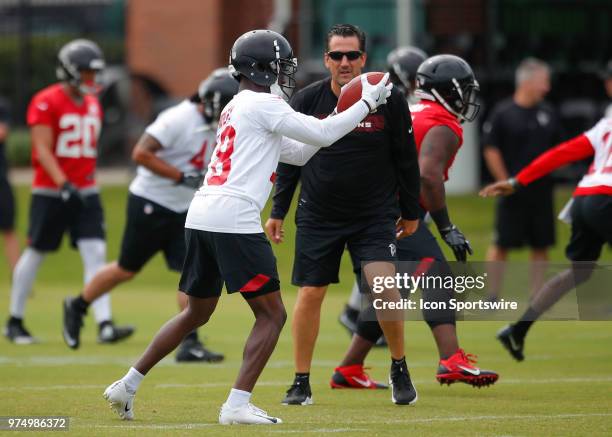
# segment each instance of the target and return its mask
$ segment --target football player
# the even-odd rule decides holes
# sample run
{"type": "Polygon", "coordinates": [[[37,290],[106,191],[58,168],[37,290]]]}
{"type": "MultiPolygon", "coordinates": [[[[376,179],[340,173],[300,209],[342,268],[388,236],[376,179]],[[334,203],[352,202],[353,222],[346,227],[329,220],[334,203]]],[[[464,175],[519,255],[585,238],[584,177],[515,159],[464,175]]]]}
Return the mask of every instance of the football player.
{"type": "Polygon", "coordinates": [[[515,177],[489,185],[480,192],[481,196],[508,196],[557,169],[569,163],[593,157],[593,161],[587,173],[582,178],[573,194],[573,200],[570,211],[571,225],[571,233],[570,240],[566,248],[566,256],[572,263],[571,267],[548,280],[534,295],[527,310],[515,324],[510,324],[498,332],[497,338],[516,361],[523,361],[525,339],[529,329],[538,318],[569,291],[587,281],[591,277],[604,244],[612,245],[612,116],[607,115],[588,131],[545,152],[520,171],[515,177]]]}
{"type": "MultiPolygon", "coordinates": [[[[421,176],[421,214],[423,218],[428,211],[443,240],[452,249],[457,260],[464,262],[472,250],[463,233],[452,223],[446,204],[444,183],[448,178],[448,172],[463,141],[463,131],[461,123],[473,121],[478,113],[477,95],[479,87],[471,68],[463,59],[452,55],[438,55],[428,59],[420,65],[417,71],[415,96],[420,99],[418,103],[410,106],[416,143],[419,154],[419,165],[421,176]]],[[[480,369],[475,366],[475,356],[464,352],[459,346],[456,330],[454,311],[424,311],[423,315],[431,330],[437,345],[440,359],[436,377],[439,382],[449,384],[461,382],[478,387],[487,386],[496,382],[498,375],[494,372],[480,369]]],[[[398,241],[397,247],[399,261],[432,262],[445,263],[445,258],[435,238],[422,219],[417,230],[413,235],[398,241]]],[[[340,367],[362,364],[373,343],[355,333],[348,352],[340,367]]],[[[452,296],[443,290],[425,290],[424,299],[444,296],[448,301],[452,296]]],[[[331,382],[332,387],[346,386],[336,371],[331,382]]],[[[363,388],[357,382],[349,381],[350,387],[363,388]]],[[[361,301],[358,294],[351,300],[361,301]]]]}
{"type": "MultiPolygon", "coordinates": [[[[126,212],[127,217],[119,259],[103,267],[85,287],[80,296],[66,299],[64,303],[64,340],[69,347],[76,349],[80,343],[81,319],[89,304],[121,283],[132,279],[156,253],[162,251],[169,269],[180,273],[185,255],[184,224],[194,191],[200,187],[214,147],[217,127],[221,111],[238,90],[238,84],[231,76],[225,67],[213,72],[199,87],[198,92],[188,99],[162,112],[146,130],[134,148],[132,156],[134,161],[139,164],[136,177],[130,186],[126,212]]],[[[222,361],[223,355],[207,350],[198,339],[195,329],[185,338],[176,356],[177,361],[222,361]]],[[[181,311],[188,305],[185,293],[177,292],[177,299],[181,311]]]]}
{"type": "MultiPolygon", "coordinates": [[[[72,246],[79,249],[84,269],[84,283],[88,282],[105,263],[106,249],[103,212],[95,177],[98,139],[102,124],[102,110],[96,94],[100,89],[97,78],[105,65],[103,54],[95,42],[78,38],[66,44],[59,50],[57,73],[58,83],[49,86],[38,92],[30,102],[27,113],[27,121],[31,131],[33,176],[28,243],[15,268],[13,278],[9,319],[4,334],[13,342],[19,344],[29,344],[35,341],[23,324],[26,301],[39,268],[46,255],[57,250],[65,233],[69,232],[72,246]]],[[[114,326],[111,317],[110,296],[106,296],[93,302],[94,315],[99,327],[98,342],[109,343],[126,338],[132,334],[134,328],[114,326]]]]}
{"type": "Polygon", "coordinates": [[[297,66],[291,46],[283,36],[270,30],[249,31],[237,39],[230,52],[230,70],[239,83],[239,92],[222,112],[217,133],[217,141],[203,186],[195,195],[187,213],[185,237],[187,248],[179,289],[187,295],[188,306],[162,327],[144,353],[123,378],[110,385],[103,395],[122,419],[133,419],[133,398],[143,378],[158,362],[179,345],[185,335],[207,322],[215,310],[224,284],[229,293],[239,292],[254,313],[255,322],[244,348],[242,367],[227,400],[221,407],[219,418],[220,424],[277,424],[283,422],[251,404],[251,393],[276,344],[286,318],[275,260],[270,244],[263,232],[260,215],[272,187],[279,160],[301,166],[322,147],[326,147],[355,128],[369,112],[387,101],[391,85],[385,86],[387,77],[377,84],[371,85],[364,79],[361,99],[343,113],[322,120],[295,112],[280,96],[270,93],[272,89],[286,97],[295,86],[294,76],[297,66]]]}

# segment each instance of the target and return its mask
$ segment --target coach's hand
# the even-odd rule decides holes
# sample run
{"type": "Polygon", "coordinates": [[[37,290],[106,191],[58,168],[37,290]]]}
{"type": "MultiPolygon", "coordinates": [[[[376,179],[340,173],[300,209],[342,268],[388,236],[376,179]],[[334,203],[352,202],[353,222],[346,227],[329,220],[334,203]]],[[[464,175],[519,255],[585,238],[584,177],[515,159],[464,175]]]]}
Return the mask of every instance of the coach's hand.
{"type": "Polygon", "coordinates": [[[204,178],[204,174],[199,172],[182,172],[178,184],[194,189],[199,189],[202,184],[204,178]]]}
{"type": "Polygon", "coordinates": [[[418,226],[419,220],[408,220],[400,218],[396,224],[396,238],[399,240],[409,236],[413,234],[417,230],[418,226]]]}
{"type": "Polygon", "coordinates": [[[72,209],[77,210],[84,206],[84,199],[82,195],[77,188],[71,183],[67,181],[61,186],[60,191],[60,198],[64,204],[72,209]]]}
{"type": "Polygon", "coordinates": [[[505,196],[512,194],[521,186],[519,182],[513,178],[503,181],[499,181],[488,185],[483,188],[478,194],[482,197],[505,196]]]}
{"type": "Polygon", "coordinates": [[[468,253],[472,256],[473,251],[469,242],[464,235],[454,224],[446,228],[438,230],[446,243],[453,251],[457,261],[466,262],[468,253]]]}
{"type": "Polygon", "coordinates": [[[267,234],[270,240],[276,244],[282,243],[284,236],[283,223],[283,219],[275,219],[271,218],[266,221],[265,228],[267,234]]]}

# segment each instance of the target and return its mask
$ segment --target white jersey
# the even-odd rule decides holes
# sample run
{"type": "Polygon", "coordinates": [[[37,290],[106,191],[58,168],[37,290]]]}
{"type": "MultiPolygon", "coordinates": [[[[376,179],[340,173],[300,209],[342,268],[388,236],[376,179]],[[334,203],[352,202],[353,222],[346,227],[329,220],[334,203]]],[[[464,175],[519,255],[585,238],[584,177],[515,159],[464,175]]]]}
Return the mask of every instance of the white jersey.
{"type": "Polygon", "coordinates": [[[188,212],[186,227],[215,232],[242,233],[262,233],[260,213],[266,203],[275,179],[275,171],[279,161],[302,166],[321,147],[329,146],[352,130],[369,113],[366,103],[359,103],[338,115],[321,120],[295,112],[282,98],[272,94],[243,90],[237,94],[222,112],[217,133],[217,144],[210,163],[204,185],[196,194],[188,212]]]}
{"type": "Polygon", "coordinates": [[[606,117],[599,121],[595,126],[585,133],[594,150],[594,155],[593,162],[587,173],[578,184],[576,194],[610,194],[612,187],[612,117],[606,117]]]}
{"type": "MultiPolygon", "coordinates": [[[[156,156],[183,172],[204,171],[208,166],[216,141],[216,133],[214,128],[206,125],[203,116],[198,110],[196,104],[188,100],[184,101],[162,112],[153,123],[146,128],[145,132],[157,140],[164,147],[156,152],[156,156]]],[[[133,194],[147,199],[173,211],[181,213],[188,209],[194,193],[194,189],[178,184],[172,180],[158,175],[143,166],[138,166],[137,175],[129,187],[129,191],[133,194]]]]}

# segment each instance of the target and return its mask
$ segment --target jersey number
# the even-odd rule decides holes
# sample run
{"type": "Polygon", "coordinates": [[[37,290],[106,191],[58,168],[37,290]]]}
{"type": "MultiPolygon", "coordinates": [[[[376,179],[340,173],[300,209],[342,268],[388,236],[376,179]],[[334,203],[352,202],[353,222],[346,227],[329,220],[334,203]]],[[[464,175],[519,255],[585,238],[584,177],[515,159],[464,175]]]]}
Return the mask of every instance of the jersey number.
{"type": "Polygon", "coordinates": [[[62,131],[57,138],[56,156],[66,158],[79,158],[83,157],[90,158],[94,158],[98,155],[95,146],[101,128],[99,118],[92,116],[82,116],[75,114],[66,114],[59,120],[59,126],[62,131]]]}
{"type": "Polygon", "coordinates": [[[231,156],[234,150],[234,141],[236,134],[234,127],[228,125],[223,130],[219,138],[219,143],[216,148],[209,169],[209,174],[207,178],[207,185],[222,185],[227,181],[228,175],[231,169],[231,156]]]}

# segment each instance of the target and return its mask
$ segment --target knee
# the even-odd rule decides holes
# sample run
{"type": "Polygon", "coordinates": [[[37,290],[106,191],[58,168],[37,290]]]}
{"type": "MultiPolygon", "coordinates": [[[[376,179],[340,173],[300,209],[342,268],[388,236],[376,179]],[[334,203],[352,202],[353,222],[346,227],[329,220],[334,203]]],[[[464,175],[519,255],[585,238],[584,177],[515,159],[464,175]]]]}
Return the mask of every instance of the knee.
{"type": "Polygon", "coordinates": [[[191,329],[195,329],[207,323],[210,319],[211,314],[205,313],[200,313],[195,311],[188,306],[183,310],[183,314],[187,322],[190,325],[191,329]]]}
{"type": "Polygon", "coordinates": [[[117,263],[115,263],[115,274],[118,279],[122,281],[125,281],[130,280],[135,276],[137,272],[127,270],[122,267],[117,263]]]}
{"type": "Polygon", "coordinates": [[[265,320],[271,326],[272,326],[279,334],[286,322],[287,318],[287,313],[285,308],[282,303],[280,304],[262,311],[257,314],[256,318],[265,320]]]}
{"type": "Polygon", "coordinates": [[[324,298],[327,287],[300,287],[298,294],[298,301],[299,305],[304,305],[310,307],[320,307],[324,298]]]}

